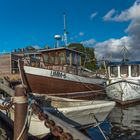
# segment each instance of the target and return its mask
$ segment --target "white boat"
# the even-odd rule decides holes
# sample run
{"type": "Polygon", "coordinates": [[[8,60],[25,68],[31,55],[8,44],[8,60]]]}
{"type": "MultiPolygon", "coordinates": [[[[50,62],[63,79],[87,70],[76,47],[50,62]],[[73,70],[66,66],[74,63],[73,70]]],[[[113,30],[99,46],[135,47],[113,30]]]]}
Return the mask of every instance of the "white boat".
{"type": "MultiPolygon", "coordinates": [[[[56,97],[54,97],[48,96],[46,102],[47,106],[45,105],[43,108],[44,111],[47,111],[62,119],[64,121],[68,123],[72,126],[75,127],[92,124],[92,126],[97,125],[97,119],[99,124],[100,123],[103,122],[114,107],[115,106],[115,102],[113,101],[101,101],[103,100],[95,101],[91,101],[79,100],[62,98],[56,97]]],[[[34,113],[31,118],[30,126],[29,129],[29,133],[37,137],[42,137],[48,134],[50,131],[49,129],[45,127],[44,122],[39,120],[37,116],[34,113]]],[[[11,119],[14,120],[14,109],[11,109],[10,111],[11,115],[11,119]]],[[[3,112],[6,116],[6,112],[4,111],[3,112]]],[[[1,102],[2,104],[2,101],[1,102]]]]}
{"type": "Polygon", "coordinates": [[[132,103],[133,102],[140,101],[140,61],[122,61],[118,62],[109,62],[108,65],[108,70],[109,82],[106,88],[106,92],[108,96],[109,97],[116,100],[118,102],[122,104],[132,103]]]}

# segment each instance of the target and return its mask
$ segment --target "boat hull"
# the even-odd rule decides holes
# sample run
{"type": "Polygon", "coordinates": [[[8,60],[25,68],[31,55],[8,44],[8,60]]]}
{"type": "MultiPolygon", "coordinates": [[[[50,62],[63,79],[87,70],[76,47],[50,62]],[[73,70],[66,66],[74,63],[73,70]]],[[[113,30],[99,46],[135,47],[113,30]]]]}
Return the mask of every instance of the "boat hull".
{"type": "MultiPolygon", "coordinates": [[[[28,131],[29,135],[34,136],[40,138],[44,137],[45,136],[50,133],[50,129],[47,128],[44,124],[44,122],[39,120],[37,116],[33,114],[32,118],[31,116],[30,126],[28,131]]],[[[0,111],[0,118],[2,115],[2,119],[7,122],[8,125],[10,125],[10,127],[14,127],[11,125],[13,125],[14,119],[14,111],[15,110],[11,109],[9,110],[10,116],[8,116],[6,111],[0,111]]]]}
{"type": "Polygon", "coordinates": [[[62,113],[66,115],[65,116],[71,120],[72,120],[76,123],[81,125],[81,126],[89,124],[93,124],[94,127],[95,125],[96,127],[97,123],[102,123],[107,117],[111,111],[114,107],[115,106],[115,102],[111,101],[107,102],[109,101],[90,101],[93,102],[88,105],[78,106],[77,108],[77,106],[70,108],[65,108],[59,109],[60,112],[64,112],[62,113]]]}
{"type": "MultiPolygon", "coordinates": [[[[115,106],[115,102],[113,101],[90,101],[80,100],[61,98],[57,99],[57,97],[55,97],[56,103],[55,101],[55,106],[51,107],[47,106],[42,107],[43,110],[49,112],[53,113],[53,112],[57,113],[54,115],[61,118],[59,119],[61,119],[74,127],[80,127],[84,125],[87,125],[92,124],[93,127],[104,121],[114,107],[115,106]],[[61,116],[59,115],[60,113],[61,115],[61,116]],[[96,120],[95,118],[96,116],[96,120]]],[[[50,131],[51,130],[44,125],[44,121],[40,121],[36,115],[34,113],[31,117],[30,125],[29,130],[28,132],[32,135],[36,137],[41,138],[49,134],[50,131]]],[[[7,116],[6,110],[1,112],[7,117],[3,117],[4,119],[9,117],[9,121],[14,121],[14,109],[9,109],[11,116],[7,116]]],[[[1,103],[2,103],[1,99],[0,102],[1,103]]],[[[8,119],[6,120],[7,122],[8,120],[8,119]]]]}
{"type": "MultiPolygon", "coordinates": [[[[30,88],[31,92],[51,95],[64,97],[71,98],[86,98],[95,96],[101,94],[105,94],[105,92],[103,84],[105,84],[106,81],[103,79],[99,79],[84,77],[79,76],[67,73],[63,73],[58,71],[49,70],[45,69],[32,67],[28,66],[24,66],[24,73],[26,78],[26,82],[25,79],[24,82],[30,88]]],[[[22,79],[24,79],[23,76],[23,73],[22,75],[22,79]]]]}
{"type": "Polygon", "coordinates": [[[116,100],[118,103],[123,104],[134,103],[132,102],[140,101],[140,84],[139,84],[135,82],[125,80],[125,82],[123,79],[122,81],[118,81],[110,84],[106,87],[106,92],[108,96],[109,97],[116,100]]]}

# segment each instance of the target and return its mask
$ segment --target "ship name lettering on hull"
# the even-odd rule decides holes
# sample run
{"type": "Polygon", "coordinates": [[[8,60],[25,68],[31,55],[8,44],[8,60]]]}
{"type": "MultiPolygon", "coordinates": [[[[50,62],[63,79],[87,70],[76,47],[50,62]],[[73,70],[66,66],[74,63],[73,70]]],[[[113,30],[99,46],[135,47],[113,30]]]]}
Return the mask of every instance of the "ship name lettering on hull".
{"type": "Polygon", "coordinates": [[[66,78],[66,74],[62,72],[56,71],[51,71],[50,75],[53,77],[66,78]]]}

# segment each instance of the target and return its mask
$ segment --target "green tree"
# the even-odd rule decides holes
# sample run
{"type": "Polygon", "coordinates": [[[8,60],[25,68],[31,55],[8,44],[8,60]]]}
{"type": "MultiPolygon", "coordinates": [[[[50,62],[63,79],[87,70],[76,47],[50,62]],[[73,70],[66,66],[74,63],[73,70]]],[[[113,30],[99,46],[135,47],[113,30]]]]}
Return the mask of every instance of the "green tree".
{"type": "Polygon", "coordinates": [[[82,45],[84,44],[76,43],[72,43],[68,45],[68,48],[74,49],[81,52],[85,54],[85,58],[84,56],[82,61],[85,63],[83,65],[87,68],[91,70],[95,70],[96,66],[96,61],[95,57],[94,48],[92,47],[86,47],[82,45]]]}

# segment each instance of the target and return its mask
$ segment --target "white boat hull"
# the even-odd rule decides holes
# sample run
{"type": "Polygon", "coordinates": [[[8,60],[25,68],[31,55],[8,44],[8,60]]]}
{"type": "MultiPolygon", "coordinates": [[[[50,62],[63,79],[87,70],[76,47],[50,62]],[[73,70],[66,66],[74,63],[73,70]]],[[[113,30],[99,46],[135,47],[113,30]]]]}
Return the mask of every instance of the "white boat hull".
{"type": "Polygon", "coordinates": [[[77,105],[76,105],[72,107],[68,107],[58,108],[59,112],[64,114],[65,116],[66,117],[73,121],[72,122],[70,121],[68,122],[75,126],[91,124],[96,125],[97,121],[99,122],[97,123],[100,123],[104,121],[107,117],[108,115],[114,107],[115,106],[115,102],[113,101],[83,101],[82,100],[81,105],[81,106],[77,105]],[[86,104],[84,105],[82,105],[82,104],[86,104]]]}
{"type": "MultiPolygon", "coordinates": [[[[113,101],[89,101],[81,100],[67,99],[63,98],[65,105],[67,101],[69,105],[70,106],[66,106],[60,107],[63,103],[62,103],[63,101],[61,100],[61,105],[56,109],[65,116],[64,118],[69,118],[66,120],[71,120],[67,123],[70,123],[70,125],[75,126],[73,127],[90,124],[96,125],[98,119],[98,123],[99,123],[103,122],[114,107],[115,106],[115,102],[113,101]],[[95,121],[94,114],[97,119],[95,121]]],[[[36,115],[34,113],[31,118],[30,126],[29,129],[29,133],[34,136],[39,138],[43,137],[49,133],[50,131],[51,130],[44,125],[44,121],[40,121],[36,115]]],[[[14,111],[12,108],[10,111],[10,115],[11,114],[9,119],[13,120],[14,122],[14,111]]],[[[52,109],[51,107],[44,107],[43,109],[47,111],[51,111],[52,109]]],[[[54,106],[53,105],[53,111],[56,111],[54,106]]],[[[4,111],[3,112],[6,116],[6,111],[4,111]]],[[[61,118],[64,122],[63,118],[61,118]]],[[[55,98],[57,98],[56,96],[55,98]]],[[[62,98],[58,98],[60,99],[62,98]]],[[[56,115],[57,117],[57,114],[56,115]]]]}
{"type": "Polygon", "coordinates": [[[136,82],[132,82],[135,80],[132,81],[122,80],[121,81],[113,82],[106,87],[106,92],[108,96],[109,97],[113,99],[114,99],[120,103],[124,104],[127,103],[133,102],[139,100],[140,100],[140,84],[136,82]]]}

